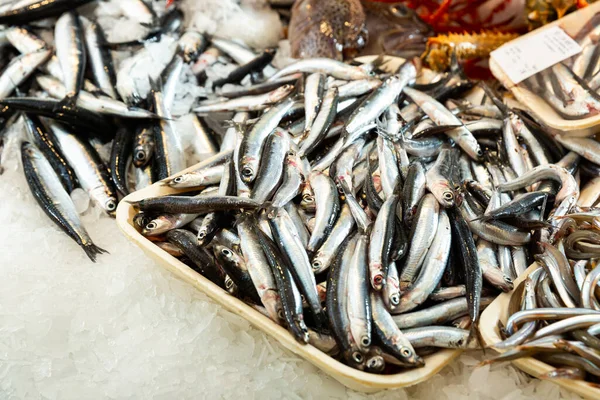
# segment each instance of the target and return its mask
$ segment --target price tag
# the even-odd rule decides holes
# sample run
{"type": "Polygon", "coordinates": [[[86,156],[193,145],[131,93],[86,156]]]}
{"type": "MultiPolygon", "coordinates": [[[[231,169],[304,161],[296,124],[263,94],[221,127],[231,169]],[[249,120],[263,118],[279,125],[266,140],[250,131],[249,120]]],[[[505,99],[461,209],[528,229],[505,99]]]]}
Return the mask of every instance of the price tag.
{"type": "Polygon", "coordinates": [[[568,35],[559,26],[555,26],[532,34],[525,39],[511,43],[507,43],[491,53],[491,57],[502,69],[507,75],[513,83],[517,84],[541,71],[577,54],[582,50],[579,44],[568,35]]]}

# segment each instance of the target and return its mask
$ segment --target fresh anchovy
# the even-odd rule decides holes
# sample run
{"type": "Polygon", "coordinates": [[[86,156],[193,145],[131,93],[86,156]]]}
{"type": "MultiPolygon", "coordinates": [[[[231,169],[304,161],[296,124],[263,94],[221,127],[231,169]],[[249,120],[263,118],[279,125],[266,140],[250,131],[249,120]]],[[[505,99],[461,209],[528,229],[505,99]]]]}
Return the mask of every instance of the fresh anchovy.
{"type": "Polygon", "coordinates": [[[377,139],[377,144],[379,160],[379,164],[381,183],[384,195],[386,199],[392,196],[396,188],[400,183],[401,178],[397,160],[394,148],[391,142],[380,136],[377,139]]]}
{"type": "Polygon", "coordinates": [[[368,257],[368,263],[371,287],[377,291],[381,291],[383,288],[391,259],[392,246],[394,238],[395,228],[396,210],[400,197],[398,194],[393,194],[384,202],[378,213],[370,235],[370,239],[368,257]]]}
{"type": "Polygon", "coordinates": [[[450,181],[451,179],[452,171],[457,161],[456,158],[456,150],[452,149],[442,149],[433,167],[427,171],[426,176],[427,187],[437,200],[444,208],[448,208],[454,206],[455,202],[455,195],[450,181]]]}
{"type": "MultiPolygon", "coordinates": [[[[461,121],[441,104],[431,97],[423,93],[411,88],[405,88],[404,93],[414,101],[437,125],[462,125],[461,121]]],[[[474,160],[478,160],[482,157],[483,153],[477,141],[470,131],[464,126],[444,132],[455,142],[474,160]]]]}
{"type": "Polygon", "coordinates": [[[233,152],[229,150],[220,152],[196,165],[193,170],[179,175],[173,178],[168,179],[164,182],[170,186],[176,188],[182,188],[206,186],[219,183],[224,171],[223,166],[225,163],[233,158],[233,152]]]}
{"type": "Polygon", "coordinates": [[[333,262],[339,250],[344,242],[350,235],[355,225],[355,222],[351,212],[349,206],[346,204],[342,206],[340,214],[332,229],[324,243],[318,249],[312,259],[312,264],[313,272],[316,274],[323,272],[328,269],[333,262]]]}
{"type": "Polygon", "coordinates": [[[91,69],[93,82],[101,91],[113,99],[117,99],[118,97],[115,87],[117,81],[111,51],[105,46],[106,38],[101,26],[98,23],[85,20],[82,18],[86,51],[91,69]]]}
{"type": "Polygon", "coordinates": [[[278,126],[286,112],[292,107],[295,101],[290,98],[273,107],[261,117],[259,121],[253,126],[251,130],[244,135],[240,147],[239,163],[241,176],[245,183],[252,183],[256,178],[259,169],[261,152],[266,140],[276,127],[278,126]]]}
{"type": "Polygon", "coordinates": [[[369,245],[369,237],[365,234],[359,234],[355,248],[349,267],[348,280],[347,284],[349,296],[348,303],[348,312],[350,324],[350,330],[354,338],[358,345],[363,351],[368,352],[372,342],[371,333],[371,309],[369,292],[368,265],[368,258],[367,249],[369,245]]]}
{"type": "Polygon", "coordinates": [[[434,290],[442,278],[450,252],[452,237],[449,219],[445,211],[441,210],[439,215],[437,228],[434,239],[425,257],[421,271],[414,283],[407,289],[403,291],[398,305],[393,314],[406,312],[415,308],[424,302],[434,290]]]}
{"type": "Polygon", "coordinates": [[[482,222],[478,219],[482,217],[474,211],[468,203],[468,201],[464,201],[460,207],[464,220],[466,220],[470,229],[480,237],[488,241],[499,245],[510,246],[520,246],[531,242],[531,233],[520,230],[508,224],[501,221],[496,221],[482,222]]]}
{"type": "Polygon", "coordinates": [[[561,135],[557,135],[556,140],[566,148],[578,154],[584,158],[596,164],[600,164],[600,143],[592,138],[564,137],[561,135]]]}
{"type": "Polygon", "coordinates": [[[250,197],[260,203],[264,203],[270,200],[277,190],[283,173],[284,163],[285,158],[290,146],[289,134],[281,129],[277,129],[267,138],[262,154],[262,161],[260,164],[257,175],[250,197]]]}
{"type": "Polygon", "coordinates": [[[474,240],[470,230],[460,211],[456,208],[448,209],[448,213],[450,220],[452,229],[453,243],[456,248],[456,261],[464,271],[465,281],[467,289],[467,300],[469,315],[472,321],[472,333],[478,329],[481,299],[482,279],[482,271],[477,256],[477,252],[474,240]]]}
{"type": "Polygon", "coordinates": [[[425,364],[422,358],[418,356],[410,342],[403,334],[398,327],[394,320],[386,309],[384,303],[378,294],[371,292],[371,302],[373,310],[373,324],[376,335],[378,336],[384,348],[402,364],[407,367],[421,367],[425,364]]]}
{"type": "Polygon", "coordinates": [[[520,176],[527,172],[527,167],[522,155],[520,145],[516,137],[510,118],[506,118],[504,121],[503,130],[503,138],[506,151],[511,166],[517,175],[520,176]]]}
{"type": "Polygon", "coordinates": [[[0,99],[4,99],[9,95],[23,82],[42,64],[50,57],[52,51],[43,49],[38,51],[20,56],[13,59],[4,70],[0,78],[0,99]]]}
{"type": "Polygon", "coordinates": [[[292,149],[286,154],[283,169],[283,176],[281,184],[273,197],[271,205],[272,209],[281,208],[293,200],[300,192],[300,188],[304,179],[302,173],[300,164],[301,162],[297,154],[292,149]]]}
{"type": "Polygon", "coordinates": [[[176,173],[182,171],[185,167],[184,150],[182,145],[180,136],[177,131],[169,109],[166,106],[163,96],[161,92],[153,92],[153,99],[157,115],[162,118],[154,131],[155,151],[155,161],[157,165],[158,175],[158,180],[163,180],[176,173]]]}
{"type": "Polygon", "coordinates": [[[83,84],[87,56],[85,47],[83,31],[79,17],[75,12],[71,11],[63,14],[57,21],[55,27],[55,33],[56,53],[60,63],[63,74],[63,80],[67,93],[64,100],[74,104],[83,84]]]}
{"type": "Polygon", "coordinates": [[[317,325],[322,325],[325,321],[325,316],[316,291],[316,282],[307,253],[295,232],[296,228],[285,210],[280,209],[275,217],[269,221],[272,232],[281,251],[291,267],[291,271],[299,288],[309,305],[316,320],[317,325]]]}
{"type": "Polygon", "coordinates": [[[243,259],[231,249],[217,243],[213,248],[215,256],[220,265],[227,274],[231,278],[242,293],[256,303],[260,303],[260,298],[254,286],[245,263],[243,259]]]}
{"type": "Polygon", "coordinates": [[[0,10],[0,24],[20,25],[39,20],[59,15],[66,11],[74,9],[94,0],[36,0],[27,2],[19,1],[0,10]]]}
{"type": "Polygon", "coordinates": [[[44,155],[58,176],[67,193],[71,193],[77,186],[77,179],[75,173],[61,150],[54,134],[43,125],[37,116],[33,115],[24,114],[24,120],[26,129],[30,139],[44,155]]]}
{"type": "Polygon", "coordinates": [[[161,197],[149,198],[132,203],[142,211],[148,211],[164,213],[184,213],[197,214],[218,211],[223,211],[243,209],[252,210],[258,208],[260,204],[250,199],[231,196],[192,197],[189,196],[165,196],[161,197]]]}
{"type": "Polygon", "coordinates": [[[528,153],[534,158],[538,165],[550,164],[550,160],[545,149],[536,137],[517,114],[511,113],[509,116],[513,128],[516,134],[523,139],[529,149],[528,153]]]}
{"type": "MultiPolygon", "coordinates": [[[[279,284],[276,283],[274,272],[281,274],[284,272],[275,271],[271,269],[266,255],[260,242],[260,235],[255,226],[256,222],[254,218],[250,216],[243,216],[240,220],[237,226],[239,245],[244,256],[245,263],[262,303],[265,307],[270,318],[276,322],[284,319],[284,314],[278,290],[279,284]]],[[[283,288],[286,297],[290,294],[287,290],[292,290],[287,286],[283,288]]],[[[290,279],[291,283],[295,289],[294,279],[290,279]]],[[[219,233],[215,238],[220,242],[219,233]]],[[[267,248],[277,248],[273,244],[267,248]]],[[[227,244],[227,247],[232,248],[233,247],[227,244]]],[[[225,234],[222,229],[221,235],[225,234]]],[[[297,288],[294,293],[298,293],[297,288]]],[[[282,275],[277,278],[281,279],[282,275]]]]}
{"type": "Polygon", "coordinates": [[[344,149],[329,168],[329,176],[339,185],[343,183],[346,184],[349,189],[354,192],[355,190],[353,185],[354,167],[365,144],[365,138],[359,138],[344,149]]]}
{"type": "Polygon", "coordinates": [[[198,214],[164,214],[158,216],[145,224],[142,230],[142,234],[145,236],[156,236],[161,235],[171,230],[185,227],[186,225],[191,223],[195,219],[197,218],[198,214]]]}
{"type": "Polygon", "coordinates": [[[154,138],[154,131],[155,127],[151,123],[146,125],[141,125],[137,127],[134,139],[133,158],[133,163],[137,168],[141,168],[147,165],[152,159],[155,145],[154,138]]]}
{"type": "Polygon", "coordinates": [[[72,201],[52,167],[41,152],[32,144],[26,142],[21,145],[21,155],[26,179],[33,195],[46,214],[85,251],[89,258],[95,262],[97,255],[107,252],[94,244],[82,224],[72,201]]]}
{"type": "Polygon", "coordinates": [[[349,291],[348,286],[348,276],[350,268],[350,264],[359,236],[349,239],[343,247],[341,254],[337,255],[335,260],[330,269],[327,282],[326,309],[330,322],[332,330],[339,343],[343,356],[347,363],[357,369],[364,370],[366,361],[364,353],[353,339],[352,333],[350,331],[350,322],[348,312],[349,291]]]}
{"type": "Polygon", "coordinates": [[[117,204],[116,190],[106,167],[93,147],[86,141],[66,130],[61,125],[51,122],[50,127],[59,144],[61,150],[69,164],[73,167],[74,171],[81,186],[98,206],[110,215],[113,216],[116,210],[117,204]]]}
{"type": "Polygon", "coordinates": [[[58,100],[27,97],[13,97],[0,100],[0,107],[10,107],[11,109],[46,117],[62,122],[76,129],[82,136],[95,137],[100,139],[104,142],[110,141],[113,137],[115,130],[114,125],[108,120],[97,114],[78,107],[70,107],[62,106],[58,100]]]}
{"type": "Polygon", "coordinates": [[[314,252],[319,248],[331,231],[340,211],[340,207],[337,190],[333,181],[326,175],[315,170],[309,177],[310,185],[315,192],[315,202],[317,203],[315,228],[312,233],[307,247],[307,251],[314,252]]]}
{"type": "Polygon", "coordinates": [[[213,88],[222,86],[226,84],[238,84],[247,76],[254,73],[258,73],[265,69],[272,61],[275,55],[275,49],[265,49],[263,53],[257,56],[248,62],[241,65],[229,73],[228,76],[217,80],[213,82],[213,88]]]}
{"type": "MultiPolygon", "coordinates": [[[[394,321],[400,329],[404,329],[445,324],[459,317],[470,314],[467,298],[463,297],[443,302],[421,310],[392,316],[394,321]]],[[[490,304],[494,298],[486,297],[482,297],[480,307],[484,307],[490,304]]]]}
{"type": "Polygon", "coordinates": [[[358,97],[371,92],[375,90],[381,86],[382,82],[378,79],[366,79],[362,80],[357,80],[346,83],[338,87],[339,95],[342,98],[358,97]]]}
{"type": "Polygon", "coordinates": [[[162,84],[161,91],[163,98],[165,108],[170,109],[172,108],[176,93],[177,86],[180,80],[183,69],[184,62],[182,57],[178,54],[175,54],[169,63],[161,73],[160,80],[162,84]]]}
{"type": "MultiPolygon", "coordinates": [[[[125,118],[142,119],[151,119],[158,118],[156,114],[140,108],[127,106],[126,104],[107,96],[100,95],[96,96],[81,89],[76,102],[77,106],[90,111],[102,114],[112,115],[125,118]]],[[[37,81],[43,89],[47,91],[53,97],[60,99],[64,98],[67,94],[66,88],[60,81],[52,77],[43,75],[35,77],[37,81]]]]}
{"type": "Polygon", "coordinates": [[[307,73],[322,73],[338,79],[349,80],[369,79],[370,75],[369,73],[358,67],[351,66],[345,63],[326,58],[312,58],[298,61],[285,67],[269,78],[269,80],[273,81],[285,76],[300,72],[307,73]]]}
{"type": "Polygon", "coordinates": [[[299,154],[300,157],[304,157],[314,150],[324,138],[332,123],[335,118],[338,105],[338,101],[339,97],[337,88],[330,88],[324,95],[322,104],[320,104],[318,113],[315,115],[314,120],[306,136],[302,141],[300,145],[299,154]]]}
{"type": "Polygon", "coordinates": [[[474,349],[478,348],[476,341],[470,339],[468,330],[442,326],[432,326],[430,327],[425,327],[403,330],[404,335],[414,348],[433,347],[459,349],[474,349]]]}
{"type": "Polygon", "coordinates": [[[434,240],[439,218],[439,204],[432,194],[426,194],[421,200],[412,229],[411,236],[411,243],[409,252],[404,262],[404,266],[401,273],[400,278],[401,290],[411,285],[418,273],[430,247],[434,240]]]}
{"type": "Polygon", "coordinates": [[[215,263],[212,255],[205,249],[198,246],[197,247],[195,234],[187,230],[181,229],[173,229],[166,233],[166,237],[170,242],[178,247],[193,264],[192,268],[218,286],[223,287],[225,278],[224,275],[215,263]]]}
{"type": "Polygon", "coordinates": [[[127,183],[128,161],[131,155],[133,144],[133,137],[129,129],[120,129],[117,133],[112,145],[110,160],[110,168],[111,176],[117,190],[119,190],[124,196],[129,194],[127,183]]]}
{"type": "Polygon", "coordinates": [[[417,212],[418,206],[426,191],[426,173],[425,168],[419,160],[414,160],[410,163],[406,181],[403,188],[403,200],[404,220],[407,225],[410,226],[417,212]]]}
{"type": "Polygon", "coordinates": [[[483,279],[492,286],[501,290],[504,292],[510,292],[513,288],[513,283],[511,278],[503,273],[500,269],[496,254],[496,250],[493,244],[481,238],[477,242],[477,255],[478,257],[483,279]]]}
{"type": "Polygon", "coordinates": [[[256,111],[265,109],[270,105],[279,102],[290,94],[295,86],[287,84],[282,86],[281,86],[270,92],[263,94],[252,96],[248,96],[240,97],[212,104],[202,104],[199,106],[194,108],[193,111],[199,114],[206,114],[216,112],[239,111],[256,111]]]}
{"type": "Polygon", "coordinates": [[[350,117],[346,126],[346,131],[352,133],[368,123],[382,115],[385,110],[394,102],[406,86],[415,80],[419,70],[419,66],[410,61],[404,64],[397,75],[393,75],[389,78],[377,89],[363,101],[350,117]]]}

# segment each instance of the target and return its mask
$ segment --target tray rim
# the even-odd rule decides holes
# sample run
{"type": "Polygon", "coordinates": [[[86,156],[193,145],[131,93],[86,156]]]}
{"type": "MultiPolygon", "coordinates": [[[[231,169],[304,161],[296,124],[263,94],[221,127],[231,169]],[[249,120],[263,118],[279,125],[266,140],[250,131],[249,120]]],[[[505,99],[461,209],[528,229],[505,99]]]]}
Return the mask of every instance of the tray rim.
{"type": "MultiPolygon", "coordinates": [[[[497,324],[499,321],[505,323],[508,318],[508,314],[507,305],[515,291],[512,291],[507,293],[503,293],[494,300],[484,311],[481,316],[480,327],[480,333],[487,348],[502,340],[499,333],[497,324]]],[[[563,379],[558,379],[550,381],[566,389],[587,399],[600,399],[600,390],[583,381],[575,381],[563,379]]],[[[543,374],[553,370],[553,367],[532,357],[525,357],[520,359],[511,361],[512,364],[520,370],[538,379],[543,374]]],[[[534,270],[538,267],[538,263],[533,263],[514,283],[515,288],[534,270]]],[[[497,350],[492,348],[492,350],[498,353],[502,353],[507,350],[497,350]]]]}

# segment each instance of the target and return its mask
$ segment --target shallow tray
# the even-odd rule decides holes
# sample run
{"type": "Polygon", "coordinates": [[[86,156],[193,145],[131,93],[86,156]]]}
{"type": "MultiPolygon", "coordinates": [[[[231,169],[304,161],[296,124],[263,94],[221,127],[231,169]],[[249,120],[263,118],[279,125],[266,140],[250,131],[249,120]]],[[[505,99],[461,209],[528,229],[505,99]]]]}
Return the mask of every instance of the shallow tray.
{"type": "MultiPolygon", "coordinates": [[[[480,327],[480,332],[486,346],[490,346],[501,341],[498,326],[498,321],[506,323],[508,316],[508,305],[513,292],[502,294],[484,310],[481,316],[480,327]]],[[[550,381],[587,399],[600,399],[600,390],[583,381],[577,381],[560,379],[550,381]]],[[[531,357],[527,357],[512,361],[513,365],[524,372],[535,377],[538,377],[555,369],[554,367],[531,357]]],[[[520,277],[514,283],[515,288],[538,266],[534,264],[520,277]]]]}
{"type": "Polygon", "coordinates": [[[118,206],[116,219],[119,227],[126,237],[138,246],[147,254],[165,268],[207,295],[214,301],[229,311],[238,315],[279,342],[282,346],[311,363],[324,372],[351,389],[364,392],[373,392],[385,389],[399,388],[418,384],[437,374],[443,367],[459,356],[462,350],[442,350],[432,355],[425,357],[426,366],[418,369],[411,369],[401,373],[390,375],[381,375],[359,371],[345,365],[310,345],[303,345],[297,342],[287,330],[225,291],[177,259],[162,250],[139,233],[132,223],[135,211],[128,201],[135,201],[150,197],[165,195],[179,192],[161,184],[155,184],[149,187],[129,195],[118,206]]]}
{"type": "MultiPolygon", "coordinates": [[[[490,69],[495,77],[508,89],[512,92],[515,97],[542,123],[551,131],[556,134],[561,134],[573,136],[588,136],[600,132],[600,114],[587,118],[576,120],[567,120],[562,117],[544,100],[539,96],[512,82],[503,69],[490,57],[490,69]]],[[[595,14],[600,12],[600,2],[591,5],[576,12],[572,13],[561,19],[544,26],[526,35],[520,37],[508,43],[514,43],[525,40],[531,35],[555,26],[559,26],[570,36],[574,37],[579,31],[595,14]]]]}

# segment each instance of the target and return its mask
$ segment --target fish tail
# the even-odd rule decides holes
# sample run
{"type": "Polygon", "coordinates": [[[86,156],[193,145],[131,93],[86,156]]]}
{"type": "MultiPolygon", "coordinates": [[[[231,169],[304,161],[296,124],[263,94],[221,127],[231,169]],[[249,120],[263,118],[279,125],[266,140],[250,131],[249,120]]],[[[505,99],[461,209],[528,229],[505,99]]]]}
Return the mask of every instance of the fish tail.
{"type": "Polygon", "coordinates": [[[90,242],[89,243],[83,244],[81,246],[88,256],[92,262],[96,262],[97,255],[102,254],[109,254],[109,252],[97,246],[94,243],[90,242]]]}

